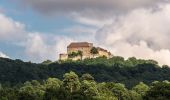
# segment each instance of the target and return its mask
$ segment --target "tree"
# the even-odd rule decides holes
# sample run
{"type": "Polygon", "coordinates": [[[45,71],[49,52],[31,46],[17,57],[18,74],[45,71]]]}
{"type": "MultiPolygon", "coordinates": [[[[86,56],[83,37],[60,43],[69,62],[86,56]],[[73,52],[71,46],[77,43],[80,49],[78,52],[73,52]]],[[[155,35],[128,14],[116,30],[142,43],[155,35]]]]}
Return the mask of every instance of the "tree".
{"type": "Polygon", "coordinates": [[[23,83],[30,80],[36,80],[43,81],[43,80],[48,78],[49,77],[56,77],[60,79],[64,78],[63,77],[63,74],[68,72],[71,70],[75,71],[80,76],[84,73],[90,73],[94,77],[97,82],[104,82],[109,81],[120,82],[126,85],[127,88],[131,88],[135,85],[142,81],[146,83],[146,84],[150,84],[151,82],[156,80],[159,81],[166,80],[170,80],[170,68],[166,66],[162,68],[157,65],[153,64],[147,63],[147,60],[137,60],[138,64],[135,66],[128,68],[125,62],[127,62],[121,57],[114,57],[110,59],[100,57],[93,59],[86,59],[82,61],[74,61],[74,63],[71,59],[67,61],[59,62],[54,62],[50,64],[47,65],[43,64],[38,64],[34,63],[24,62],[8,59],[0,58],[0,83],[4,86],[13,86],[18,84],[19,83],[23,83]]]}
{"type": "Polygon", "coordinates": [[[96,47],[92,47],[92,50],[91,48],[90,52],[93,56],[94,58],[94,54],[95,55],[99,53],[97,48],[96,47]]]}
{"type": "Polygon", "coordinates": [[[120,83],[116,83],[110,82],[111,83],[107,83],[106,86],[106,87],[112,91],[114,95],[119,99],[117,100],[130,100],[130,96],[128,91],[125,87],[125,85],[120,83]]]}
{"type": "Polygon", "coordinates": [[[80,88],[80,84],[79,80],[78,75],[77,75],[73,72],[72,71],[69,73],[64,74],[63,85],[63,87],[69,91],[71,92],[69,93],[72,93],[78,91],[80,88]]]}
{"type": "Polygon", "coordinates": [[[0,100],[18,100],[18,96],[17,93],[18,95],[18,90],[11,88],[3,88],[1,89],[0,90],[0,100]]]}
{"type": "Polygon", "coordinates": [[[123,65],[125,62],[124,58],[119,56],[113,56],[113,57],[109,59],[110,64],[116,66],[117,64],[121,65],[119,64],[123,65]]]}
{"type": "MultiPolygon", "coordinates": [[[[132,88],[132,90],[128,90],[125,86],[124,84],[111,82],[107,82],[97,83],[94,79],[90,74],[83,74],[81,78],[81,84],[79,81],[79,77],[73,72],[68,73],[64,74],[64,78],[63,81],[58,80],[60,79],[54,78],[49,78],[46,80],[42,82],[43,81],[32,80],[34,81],[28,81],[23,84],[19,84],[11,87],[10,85],[6,84],[2,84],[2,86],[0,89],[0,100],[170,100],[170,84],[169,80],[161,81],[163,82],[156,81],[152,82],[151,86],[149,87],[145,84],[142,82],[132,88]]],[[[97,65],[98,71],[102,69],[99,65],[98,67],[97,65]]],[[[131,84],[130,80],[127,84],[131,84]]],[[[114,71],[116,71],[115,68],[114,71]]],[[[113,72],[112,69],[111,72],[113,72]]],[[[124,73],[124,71],[121,72],[124,73]]],[[[53,70],[55,69],[50,69],[53,70]]]]}
{"type": "Polygon", "coordinates": [[[83,56],[83,52],[79,50],[77,53],[81,58],[82,61],[83,57],[82,59],[83,56]]]}
{"type": "Polygon", "coordinates": [[[45,89],[44,88],[38,81],[34,80],[33,81],[24,83],[24,86],[19,89],[19,100],[42,100],[45,92],[45,89]]]}
{"type": "Polygon", "coordinates": [[[129,57],[126,61],[126,65],[129,67],[133,67],[137,65],[138,64],[138,60],[134,57],[129,57]]]}
{"type": "Polygon", "coordinates": [[[78,53],[74,52],[72,52],[69,54],[68,55],[69,58],[73,58],[78,56],[78,53]]]}
{"type": "Polygon", "coordinates": [[[166,81],[167,82],[154,82],[151,87],[151,88],[146,94],[145,99],[148,100],[170,100],[170,83],[166,81]]]}
{"type": "Polygon", "coordinates": [[[90,81],[84,80],[83,82],[82,80],[81,90],[86,97],[87,98],[92,99],[93,98],[97,98],[95,97],[99,96],[99,92],[98,91],[96,82],[92,81],[90,81]]]}
{"type": "Polygon", "coordinates": [[[41,63],[46,65],[47,63],[47,65],[53,62],[51,60],[47,60],[45,61],[44,61],[41,63]]]}
{"type": "Polygon", "coordinates": [[[154,60],[151,59],[146,61],[151,64],[158,65],[158,62],[154,60]]]}
{"type": "Polygon", "coordinates": [[[85,74],[83,74],[81,78],[81,80],[94,81],[94,77],[87,73],[85,74]]]}
{"type": "Polygon", "coordinates": [[[59,79],[55,78],[48,78],[45,82],[45,84],[44,84],[46,88],[54,88],[55,89],[60,88],[60,87],[62,83],[59,79]]]}
{"type": "Polygon", "coordinates": [[[99,100],[118,100],[118,99],[113,93],[110,89],[108,89],[106,84],[108,83],[105,82],[101,82],[103,83],[98,83],[97,86],[99,92],[100,98],[99,100]]]}
{"type": "Polygon", "coordinates": [[[162,65],[162,68],[169,68],[170,66],[166,65],[162,65]]]}
{"type": "Polygon", "coordinates": [[[148,86],[142,82],[139,83],[139,84],[132,88],[132,90],[136,91],[136,92],[142,96],[145,96],[146,92],[149,90],[149,86],[148,86]]]}
{"type": "Polygon", "coordinates": [[[130,90],[129,93],[129,94],[131,98],[131,100],[143,100],[142,96],[135,91],[134,90],[130,90]]]}
{"type": "Polygon", "coordinates": [[[62,84],[62,83],[59,79],[55,78],[48,78],[45,82],[44,87],[45,85],[46,89],[44,96],[44,100],[58,100],[59,96],[58,98],[59,94],[60,88],[62,84]]]}
{"type": "Polygon", "coordinates": [[[0,90],[2,90],[2,86],[0,82],[0,90]]]}

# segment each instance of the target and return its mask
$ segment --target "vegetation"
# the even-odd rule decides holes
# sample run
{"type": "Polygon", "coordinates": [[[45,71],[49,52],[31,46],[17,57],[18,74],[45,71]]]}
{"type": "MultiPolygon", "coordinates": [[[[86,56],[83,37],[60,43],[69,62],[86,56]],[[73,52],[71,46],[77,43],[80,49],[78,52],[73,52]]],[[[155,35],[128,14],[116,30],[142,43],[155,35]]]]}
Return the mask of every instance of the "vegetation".
{"type": "Polygon", "coordinates": [[[112,82],[107,82],[97,83],[94,79],[90,74],[84,74],[79,78],[77,74],[71,71],[72,72],[66,73],[64,74],[63,79],[64,80],[60,80],[56,78],[48,78],[48,79],[41,82],[34,80],[25,82],[24,84],[20,84],[16,86],[12,87],[1,87],[0,90],[0,100],[169,100],[170,98],[169,93],[170,95],[170,82],[168,81],[158,82],[154,82],[149,86],[141,82],[135,86],[131,89],[127,89],[124,84],[112,82]]]}
{"type": "Polygon", "coordinates": [[[81,58],[82,61],[83,57],[82,59],[83,55],[83,52],[79,50],[78,53],[78,54],[81,58]]]}
{"type": "Polygon", "coordinates": [[[79,56],[80,56],[80,57],[82,61],[83,52],[79,50],[78,52],[73,52],[69,54],[68,55],[69,58],[73,58],[79,56]]]}
{"type": "Polygon", "coordinates": [[[53,77],[61,79],[63,78],[62,75],[72,70],[72,71],[76,72],[78,76],[80,76],[86,73],[88,73],[92,75],[95,79],[95,81],[100,82],[108,82],[112,81],[121,83],[125,84],[128,88],[130,88],[142,81],[143,82],[147,84],[151,84],[154,81],[159,81],[170,80],[170,68],[167,66],[162,66],[162,68],[158,65],[156,61],[150,60],[143,60],[134,58],[130,58],[126,60],[125,61],[123,57],[115,57],[108,59],[104,57],[100,57],[95,59],[88,59],[77,61],[70,61],[72,60],[57,62],[49,63],[43,63],[37,64],[29,62],[24,62],[20,60],[14,60],[2,58],[0,58],[0,83],[2,84],[11,85],[15,85],[19,83],[23,83],[27,81],[36,80],[41,81],[46,79],[50,77],[53,77]]]}
{"type": "Polygon", "coordinates": [[[45,60],[47,61],[43,61],[42,64],[47,64],[47,65],[53,62],[50,60],[45,60]]]}
{"type": "Polygon", "coordinates": [[[78,56],[78,52],[73,52],[69,54],[68,55],[69,58],[73,58],[78,56]]]}
{"type": "Polygon", "coordinates": [[[93,59],[88,59],[76,61],[67,60],[69,61],[52,62],[48,60],[43,62],[44,63],[37,64],[29,62],[24,62],[18,59],[17,60],[13,60],[5,58],[0,58],[0,100],[170,100],[170,69],[168,65],[159,66],[157,62],[153,60],[148,60],[136,59],[134,56],[126,60],[121,57],[115,56],[112,58],[108,59],[104,57],[101,57],[93,59]]]}
{"type": "Polygon", "coordinates": [[[93,47],[90,51],[90,52],[93,56],[97,54],[98,54],[98,49],[95,47],[93,47]]]}

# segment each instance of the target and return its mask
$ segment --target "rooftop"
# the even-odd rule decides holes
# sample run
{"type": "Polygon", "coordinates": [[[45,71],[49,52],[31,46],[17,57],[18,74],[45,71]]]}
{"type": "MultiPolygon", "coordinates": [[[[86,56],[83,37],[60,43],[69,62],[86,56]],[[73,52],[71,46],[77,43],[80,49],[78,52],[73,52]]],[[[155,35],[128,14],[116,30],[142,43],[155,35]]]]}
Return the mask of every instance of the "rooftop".
{"type": "Polygon", "coordinates": [[[71,48],[82,47],[92,47],[94,45],[92,43],[84,42],[75,42],[71,43],[71,44],[67,46],[67,48],[71,48]]]}

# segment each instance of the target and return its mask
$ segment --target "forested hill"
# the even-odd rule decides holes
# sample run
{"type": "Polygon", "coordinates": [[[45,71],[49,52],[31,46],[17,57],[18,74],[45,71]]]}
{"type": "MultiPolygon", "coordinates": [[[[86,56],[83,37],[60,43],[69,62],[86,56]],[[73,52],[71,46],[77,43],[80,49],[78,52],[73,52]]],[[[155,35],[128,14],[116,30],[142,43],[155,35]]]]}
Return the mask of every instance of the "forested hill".
{"type": "Polygon", "coordinates": [[[73,71],[77,73],[79,77],[83,74],[88,73],[92,75],[95,79],[95,81],[100,82],[117,82],[125,84],[129,89],[140,82],[145,82],[143,83],[149,84],[154,81],[159,81],[170,80],[170,69],[169,67],[165,65],[163,66],[159,66],[157,62],[153,60],[147,60],[137,59],[133,57],[128,59],[129,60],[124,60],[124,58],[120,57],[114,57],[110,59],[107,59],[103,57],[99,57],[101,58],[91,59],[86,59],[82,61],[77,61],[73,62],[73,61],[58,62],[54,62],[46,61],[40,64],[37,64],[29,62],[24,62],[20,60],[13,60],[4,58],[0,58],[0,82],[1,84],[10,85],[14,85],[28,81],[34,80],[38,80],[40,81],[48,79],[49,77],[53,77],[57,78],[62,79],[64,74],[73,71]]]}

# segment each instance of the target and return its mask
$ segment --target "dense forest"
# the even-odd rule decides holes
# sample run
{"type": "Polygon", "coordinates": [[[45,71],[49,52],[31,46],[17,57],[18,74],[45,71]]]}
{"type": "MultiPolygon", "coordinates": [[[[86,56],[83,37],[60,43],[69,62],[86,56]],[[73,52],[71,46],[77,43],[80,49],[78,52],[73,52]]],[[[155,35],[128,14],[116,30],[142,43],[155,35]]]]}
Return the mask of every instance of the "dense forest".
{"type": "Polygon", "coordinates": [[[94,79],[90,74],[84,74],[80,77],[75,73],[71,71],[72,72],[66,73],[63,76],[63,80],[60,80],[56,78],[48,78],[48,79],[41,82],[34,80],[25,82],[24,84],[20,84],[13,87],[6,87],[0,86],[0,100],[169,100],[170,98],[170,83],[169,81],[165,81],[161,82],[155,81],[149,86],[141,82],[132,88],[131,89],[127,89],[124,84],[112,82],[105,82],[97,83],[94,79]]]}
{"type": "Polygon", "coordinates": [[[24,62],[18,59],[17,60],[13,60],[5,58],[0,58],[0,100],[144,100],[170,100],[170,69],[168,65],[159,66],[157,62],[153,60],[149,60],[137,59],[134,57],[128,58],[126,61],[123,57],[115,56],[109,59],[102,57],[92,59],[88,59],[76,61],[66,60],[68,61],[62,61],[52,62],[48,60],[38,64],[29,62],[24,62]]]}

